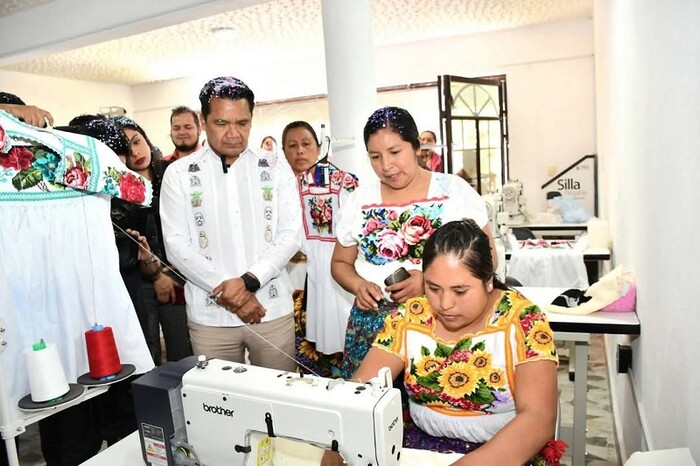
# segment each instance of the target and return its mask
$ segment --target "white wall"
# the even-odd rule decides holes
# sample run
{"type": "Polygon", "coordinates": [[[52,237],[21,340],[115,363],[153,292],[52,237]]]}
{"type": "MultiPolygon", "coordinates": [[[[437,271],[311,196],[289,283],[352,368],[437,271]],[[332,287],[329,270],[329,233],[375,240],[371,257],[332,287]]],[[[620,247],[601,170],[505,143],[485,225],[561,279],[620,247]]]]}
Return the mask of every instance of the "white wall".
{"type": "MultiPolygon", "coordinates": [[[[694,0],[676,0],[671,8],[664,2],[628,0],[596,0],[595,9],[599,147],[608,195],[605,206],[611,222],[616,264],[626,264],[636,272],[638,291],[637,313],[641,322],[642,335],[633,342],[633,369],[629,375],[616,375],[611,378],[611,392],[623,459],[635,450],[647,446],[654,449],[690,447],[696,462],[700,461],[700,401],[696,395],[700,380],[697,357],[700,352],[700,321],[694,298],[700,254],[697,237],[700,226],[697,204],[697,175],[700,171],[700,89],[694,82],[700,71],[700,3],[694,0]]],[[[614,361],[614,347],[608,347],[609,360],[614,361]]],[[[615,343],[618,339],[608,337],[608,343],[615,343]]]]}
{"type": "MultiPolygon", "coordinates": [[[[454,37],[379,48],[375,50],[375,72],[378,87],[434,81],[439,73],[474,77],[495,74],[506,74],[508,84],[511,176],[523,181],[530,211],[543,211],[546,204],[541,185],[547,182],[546,167],[552,164],[560,171],[584,155],[595,153],[595,109],[592,20],[576,20],[490,33],[454,37]]],[[[255,91],[258,102],[326,93],[324,58],[319,56],[285,62],[259,63],[254,67],[231,64],[228,72],[244,80],[255,91]]],[[[204,82],[214,76],[196,76],[190,78],[133,86],[134,116],[148,132],[151,139],[167,153],[173,148],[168,135],[170,108],[184,103],[198,109],[197,95],[204,82]]],[[[326,102],[316,101],[283,106],[278,109],[262,108],[255,115],[250,144],[257,144],[267,134],[279,136],[286,122],[308,118],[313,122],[328,121],[326,102]]],[[[437,90],[419,90],[419,98],[403,92],[379,95],[380,105],[404,105],[414,115],[420,129],[432,129],[439,133],[437,90]]]]}
{"type": "Polygon", "coordinates": [[[53,115],[55,126],[66,125],[75,116],[87,113],[94,114],[99,112],[100,107],[121,106],[129,111],[133,108],[131,87],[126,85],[108,84],[77,80],[42,76],[17,72],[0,70],[0,90],[14,94],[20,97],[25,103],[45,109],[53,115]]]}

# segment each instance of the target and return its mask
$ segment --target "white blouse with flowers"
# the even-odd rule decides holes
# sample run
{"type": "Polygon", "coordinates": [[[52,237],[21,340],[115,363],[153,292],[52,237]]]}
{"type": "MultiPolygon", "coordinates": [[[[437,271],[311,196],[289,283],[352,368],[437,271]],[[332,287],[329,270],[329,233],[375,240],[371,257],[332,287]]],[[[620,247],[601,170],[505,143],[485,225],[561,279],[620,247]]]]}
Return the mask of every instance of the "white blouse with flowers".
{"type": "Polygon", "coordinates": [[[433,436],[453,438],[482,443],[487,441],[515,416],[515,367],[522,363],[544,360],[558,361],[551,328],[544,313],[535,305],[516,291],[504,291],[484,329],[476,334],[466,334],[458,341],[445,341],[435,335],[436,320],[426,298],[410,299],[386,318],[384,330],[377,335],[374,346],[401,357],[405,366],[405,384],[409,397],[411,416],[418,427],[433,436]]]}
{"type": "MultiPolygon", "coordinates": [[[[473,188],[461,178],[455,175],[432,172],[427,198],[403,205],[383,204],[381,194],[381,182],[377,179],[361,183],[358,189],[348,195],[340,210],[337,224],[337,241],[345,247],[358,246],[358,252],[355,267],[358,274],[364,279],[382,286],[385,278],[402,266],[409,270],[420,270],[425,242],[439,226],[450,221],[470,218],[483,228],[488,221],[485,202],[473,188]]],[[[385,297],[389,300],[389,294],[385,292],[385,297]]]]}

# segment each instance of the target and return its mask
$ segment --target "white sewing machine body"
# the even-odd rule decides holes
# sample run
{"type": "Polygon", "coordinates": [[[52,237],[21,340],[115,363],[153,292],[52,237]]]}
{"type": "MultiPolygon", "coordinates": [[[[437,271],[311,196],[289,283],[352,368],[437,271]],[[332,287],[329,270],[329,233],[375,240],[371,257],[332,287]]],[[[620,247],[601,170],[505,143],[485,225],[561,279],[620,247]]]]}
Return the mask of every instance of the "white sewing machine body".
{"type": "MultiPolygon", "coordinates": [[[[398,466],[403,436],[403,425],[400,392],[389,385],[381,386],[376,379],[373,384],[363,384],[334,379],[307,376],[216,359],[212,359],[203,363],[199,363],[183,375],[180,390],[186,437],[172,442],[172,451],[183,444],[193,452],[192,457],[180,463],[180,455],[172,455],[173,462],[152,464],[245,465],[264,464],[265,452],[258,456],[258,447],[265,449],[267,437],[279,436],[329,448],[337,448],[349,465],[398,466]]],[[[139,418],[143,448],[144,421],[139,418]]],[[[171,409],[173,417],[179,416],[179,409],[171,409]]]]}
{"type": "Polygon", "coordinates": [[[527,214],[525,206],[526,200],[523,195],[523,183],[517,180],[511,180],[503,186],[501,200],[502,211],[497,214],[497,222],[499,225],[512,226],[524,224],[526,222],[527,214]]]}

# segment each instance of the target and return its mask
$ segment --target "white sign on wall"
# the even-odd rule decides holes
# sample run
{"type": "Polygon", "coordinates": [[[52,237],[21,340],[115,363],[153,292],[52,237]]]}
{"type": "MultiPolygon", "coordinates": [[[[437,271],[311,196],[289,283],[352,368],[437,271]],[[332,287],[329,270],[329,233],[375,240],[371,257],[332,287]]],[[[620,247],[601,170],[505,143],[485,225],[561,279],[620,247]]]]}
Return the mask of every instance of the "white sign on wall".
{"type": "Polygon", "coordinates": [[[557,175],[548,181],[541,187],[546,193],[555,192],[574,199],[592,216],[597,216],[598,212],[597,193],[597,160],[595,155],[586,155],[557,175]]]}

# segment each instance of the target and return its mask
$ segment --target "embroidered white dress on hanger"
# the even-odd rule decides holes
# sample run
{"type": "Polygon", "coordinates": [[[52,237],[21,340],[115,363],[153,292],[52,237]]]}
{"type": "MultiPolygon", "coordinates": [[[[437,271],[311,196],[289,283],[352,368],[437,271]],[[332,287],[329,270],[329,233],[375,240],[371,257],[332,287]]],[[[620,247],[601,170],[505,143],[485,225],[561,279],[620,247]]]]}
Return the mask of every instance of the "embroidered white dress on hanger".
{"type": "Polygon", "coordinates": [[[121,362],[135,365],[138,374],[150,370],[153,366],[134,308],[120,274],[117,250],[110,218],[110,198],[115,197],[146,206],[151,200],[151,183],[125,167],[108,147],[89,137],[52,130],[43,130],[23,124],[5,112],[0,111],[0,264],[0,285],[3,291],[0,309],[0,326],[6,330],[3,337],[9,343],[1,353],[3,371],[0,377],[8,392],[11,420],[0,420],[3,424],[21,417],[16,402],[30,392],[23,354],[41,339],[57,345],[68,382],[75,384],[77,377],[89,371],[84,333],[96,323],[112,327],[121,362]]]}
{"type": "Polygon", "coordinates": [[[335,247],[338,211],[345,197],[358,186],[357,176],[341,170],[331,164],[314,165],[311,170],[298,176],[299,192],[303,209],[303,219],[305,236],[303,250],[307,256],[306,336],[306,340],[315,342],[317,351],[326,354],[331,354],[343,351],[347,321],[354,297],[334,281],[331,276],[330,261],[335,247]]]}

